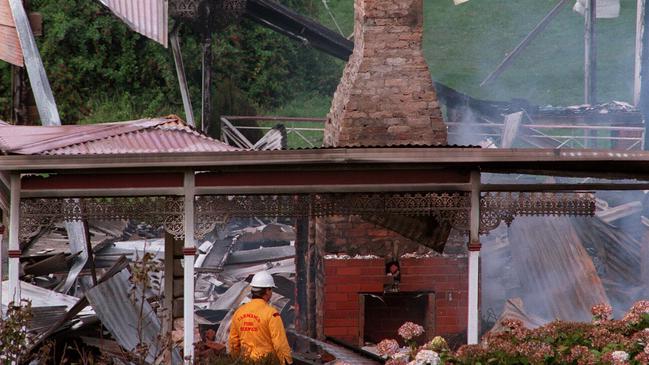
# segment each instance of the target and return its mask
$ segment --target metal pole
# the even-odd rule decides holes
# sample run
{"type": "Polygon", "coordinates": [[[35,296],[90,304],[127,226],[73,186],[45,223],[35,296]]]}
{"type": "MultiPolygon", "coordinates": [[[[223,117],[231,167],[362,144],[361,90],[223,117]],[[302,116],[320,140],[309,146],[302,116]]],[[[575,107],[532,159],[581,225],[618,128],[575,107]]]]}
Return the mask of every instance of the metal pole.
{"type": "Polygon", "coordinates": [[[19,305],[21,296],[20,296],[19,273],[20,262],[19,262],[21,253],[19,245],[20,199],[21,183],[20,174],[13,173],[10,179],[11,183],[10,190],[11,191],[10,198],[9,244],[8,254],[9,258],[9,268],[8,272],[9,280],[9,292],[13,302],[17,305],[19,305]]]}
{"type": "Polygon", "coordinates": [[[191,102],[182,56],[178,34],[178,28],[175,26],[170,35],[170,41],[179,83],[181,95],[187,123],[193,127],[196,127],[191,102]]]}
{"type": "Polygon", "coordinates": [[[585,33],[584,37],[585,47],[585,51],[584,55],[585,59],[584,76],[584,99],[586,104],[592,104],[596,103],[596,39],[595,31],[596,15],[596,0],[586,0],[585,21],[585,33]]]}
{"type": "Polygon", "coordinates": [[[638,16],[642,18],[641,21],[642,25],[640,38],[641,42],[641,46],[640,63],[640,68],[639,72],[640,78],[640,95],[637,104],[642,113],[645,124],[645,131],[644,136],[643,149],[646,150],[649,148],[649,135],[646,131],[647,127],[647,121],[649,121],[649,77],[645,70],[649,70],[649,56],[644,51],[645,49],[649,49],[649,37],[646,26],[644,25],[649,23],[649,10],[645,3],[638,16]]]}
{"type": "Polygon", "coordinates": [[[644,25],[644,10],[646,5],[645,0],[637,0],[636,25],[635,51],[634,70],[634,80],[633,103],[637,107],[640,101],[641,83],[642,58],[643,50],[642,37],[644,25]]]}
{"type": "Polygon", "coordinates": [[[27,15],[21,0],[9,0],[9,4],[11,8],[24,57],[25,64],[36,103],[42,124],[48,126],[61,125],[60,118],[56,104],[33,34],[27,15]]]}
{"type": "Polygon", "coordinates": [[[183,250],[184,260],[184,299],[183,297],[184,308],[183,312],[184,318],[184,364],[189,365],[193,363],[194,347],[194,258],[196,251],[194,239],[194,207],[195,185],[195,176],[193,171],[185,172],[184,179],[184,189],[185,193],[184,198],[184,246],[183,250]]]}
{"type": "Polygon", "coordinates": [[[469,281],[468,286],[468,323],[467,336],[468,344],[477,344],[479,332],[479,269],[480,243],[479,239],[480,203],[480,171],[473,171],[471,174],[471,182],[472,186],[471,195],[470,228],[469,256],[468,269],[468,277],[469,281]]]}

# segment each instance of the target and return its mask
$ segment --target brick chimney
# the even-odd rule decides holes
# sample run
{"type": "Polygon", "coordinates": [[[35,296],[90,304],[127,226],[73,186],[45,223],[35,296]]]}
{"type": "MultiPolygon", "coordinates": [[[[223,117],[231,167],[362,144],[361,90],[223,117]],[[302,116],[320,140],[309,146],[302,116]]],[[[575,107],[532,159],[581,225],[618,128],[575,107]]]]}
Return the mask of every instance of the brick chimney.
{"type": "Polygon", "coordinates": [[[355,0],[355,47],[336,91],[325,128],[324,146],[378,146],[412,144],[447,144],[447,134],[428,67],[423,56],[422,46],[423,28],[423,0],[355,0]]]}

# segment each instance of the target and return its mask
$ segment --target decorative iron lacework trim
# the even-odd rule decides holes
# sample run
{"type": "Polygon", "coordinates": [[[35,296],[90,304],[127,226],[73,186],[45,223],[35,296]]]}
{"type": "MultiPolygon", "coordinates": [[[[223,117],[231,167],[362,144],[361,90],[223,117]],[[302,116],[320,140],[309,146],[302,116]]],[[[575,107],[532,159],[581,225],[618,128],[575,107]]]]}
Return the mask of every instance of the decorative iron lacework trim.
{"type": "Polygon", "coordinates": [[[510,226],[515,216],[536,215],[534,216],[549,215],[593,216],[595,212],[595,198],[592,193],[530,192],[490,192],[482,195],[480,203],[480,233],[487,233],[503,222],[510,226]]]}
{"type": "Polygon", "coordinates": [[[431,215],[440,210],[449,210],[453,211],[469,209],[470,199],[468,194],[458,193],[376,194],[353,194],[307,194],[285,195],[220,195],[200,196],[196,197],[196,205],[197,221],[216,218],[222,221],[232,217],[266,216],[296,217],[343,215],[386,214],[431,215]]]}
{"type": "Polygon", "coordinates": [[[41,229],[50,227],[54,223],[64,221],[77,221],[82,219],[109,220],[135,219],[151,223],[163,225],[166,231],[178,238],[184,236],[183,215],[184,211],[183,197],[169,196],[162,197],[121,197],[99,198],[83,198],[21,199],[20,206],[20,241],[27,241],[36,235],[41,229]]]}
{"type": "MultiPolygon", "coordinates": [[[[448,222],[455,228],[462,231],[469,231],[470,193],[350,194],[239,195],[196,196],[195,201],[195,236],[201,238],[218,226],[224,226],[230,218],[259,216],[264,217],[312,217],[338,215],[399,214],[404,215],[435,216],[438,220],[448,222]]],[[[135,219],[164,226],[165,230],[179,239],[184,236],[183,197],[175,196],[158,197],[138,197],[21,199],[20,240],[26,241],[32,238],[43,228],[49,227],[56,222],[86,219],[105,220],[135,219]]],[[[480,203],[480,233],[486,233],[495,228],[503,221],[510,225],[516,215],[594,215],[595,209],[594,195],[587,193],[508,193],[490,192],[482,195],[480,203]]]]}

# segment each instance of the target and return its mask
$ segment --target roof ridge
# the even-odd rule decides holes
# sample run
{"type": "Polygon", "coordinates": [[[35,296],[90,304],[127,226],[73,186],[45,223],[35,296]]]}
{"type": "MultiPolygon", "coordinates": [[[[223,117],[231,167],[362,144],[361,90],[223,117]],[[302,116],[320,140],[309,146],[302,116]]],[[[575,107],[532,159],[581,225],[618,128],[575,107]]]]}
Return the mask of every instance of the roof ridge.
{"type": "MultiPolygon", "coordinates": [[[[67,147],[74,146],[107,138],[107,137],[126,134],[137,131],[151,128],[170,121],[164,117],[162,118],[145,118],[133,121],[104,123],[96,124],[96,126],[100,126],[95,133],[86,133],[70,136],[71,135],[58,136],[48,139],[46,139],[23,146],[16,151],[8,151],[11,152],[16,152],[24,154],[41,154],[50,151],[61,149],[67,147]],[[41,147],[45,145],[49,147],[46,150],[41,147]]],[[[58,126],[45,128],[58,128],[58,126]]]]}

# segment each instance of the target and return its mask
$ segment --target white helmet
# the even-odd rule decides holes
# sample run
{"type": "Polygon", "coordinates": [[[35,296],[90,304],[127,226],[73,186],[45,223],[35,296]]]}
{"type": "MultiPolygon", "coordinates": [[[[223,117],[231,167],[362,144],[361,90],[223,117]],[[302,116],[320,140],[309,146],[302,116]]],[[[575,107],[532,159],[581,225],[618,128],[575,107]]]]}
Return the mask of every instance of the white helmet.
{"type": "Polygon", "coordinates": [[[251,281],[250,286],[260,288],[272,288],[276,287],[272,275],[266,271],[260,271],[254,275],[251,281]]]}

